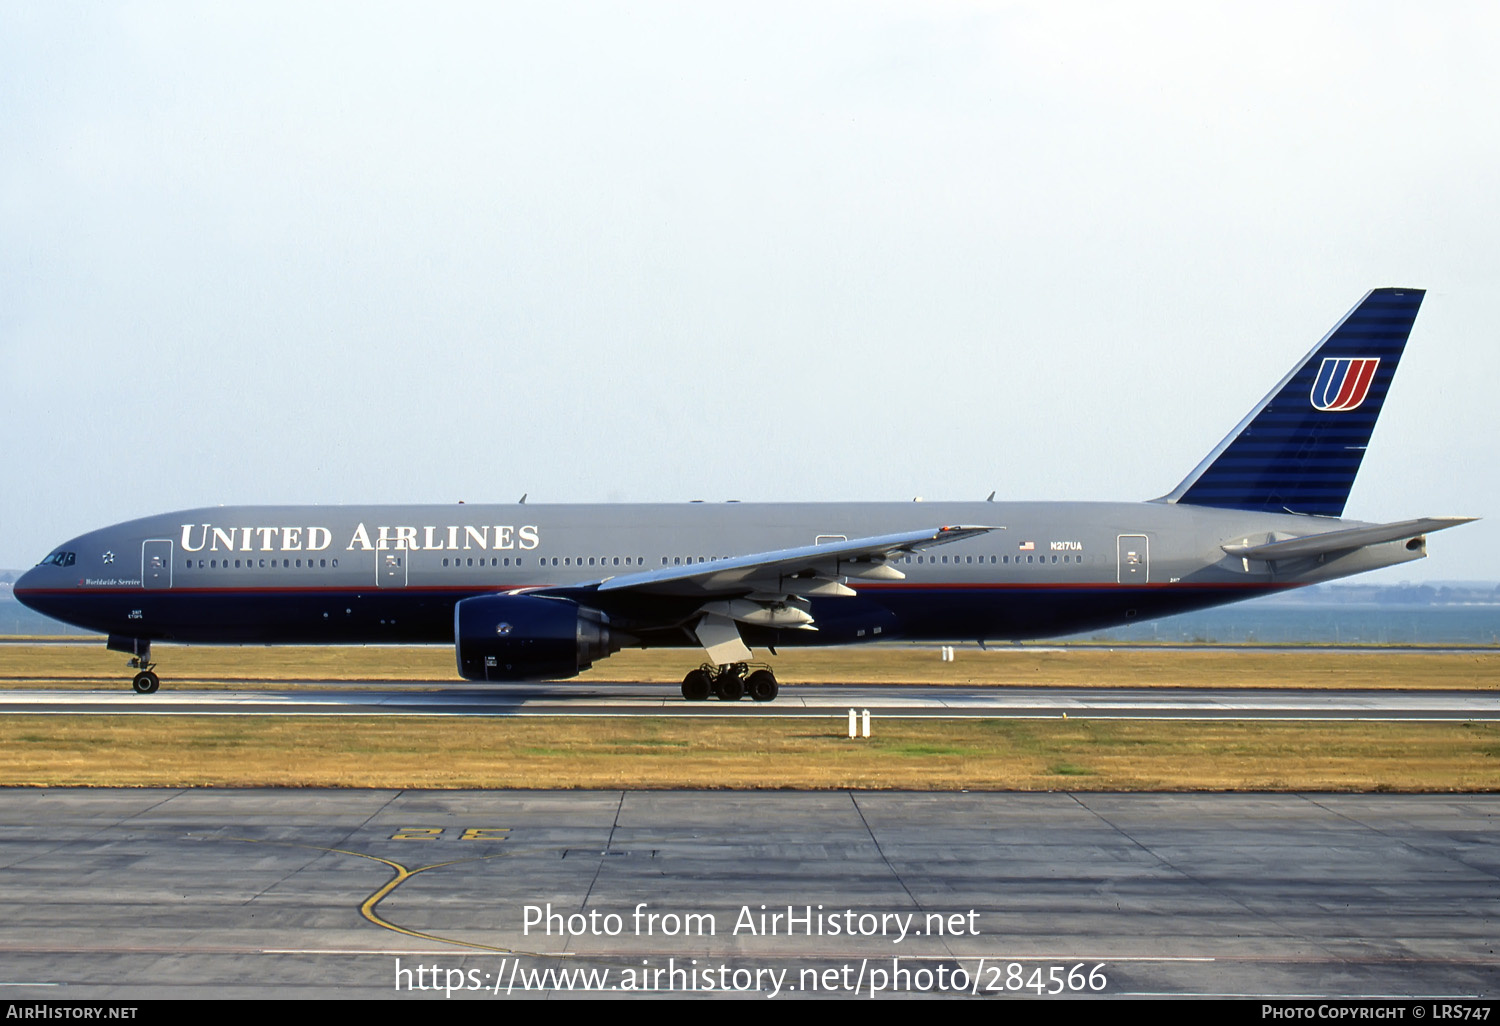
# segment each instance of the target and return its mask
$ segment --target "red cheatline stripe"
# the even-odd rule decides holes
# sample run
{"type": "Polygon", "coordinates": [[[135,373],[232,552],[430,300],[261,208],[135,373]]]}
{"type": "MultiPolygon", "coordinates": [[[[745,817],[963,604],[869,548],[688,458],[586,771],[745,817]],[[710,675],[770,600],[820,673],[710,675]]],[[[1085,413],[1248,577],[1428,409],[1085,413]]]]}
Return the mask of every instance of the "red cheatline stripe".
{"type": "MultiPolygon", "coordinates": [[[[462,585],[393,587],[253,588],[200,588],[176,587],[168,589],[112,588],[26,589],[25,595],[69,597],[130,594],[144,597],[180,595],[308,595],[397,596],[403,594],[454,593],[468,595],[577,588],[578,585],[556,584],[552,585],[462,585]]],[[[1092,582],[904,582],[862,583],[857,586],[860,592],[900,591],[1065,591],[1092,590],[1096,591],[1221,589],[1226,590],[1282,590],[1298,586],[1292,584],[1224,581],[1216,582],[1148,582],[1144,584],[1122,584],[1108,580],[1092,582]]],[[[658,597],[642,591],[638,597],[658,597]]]]}

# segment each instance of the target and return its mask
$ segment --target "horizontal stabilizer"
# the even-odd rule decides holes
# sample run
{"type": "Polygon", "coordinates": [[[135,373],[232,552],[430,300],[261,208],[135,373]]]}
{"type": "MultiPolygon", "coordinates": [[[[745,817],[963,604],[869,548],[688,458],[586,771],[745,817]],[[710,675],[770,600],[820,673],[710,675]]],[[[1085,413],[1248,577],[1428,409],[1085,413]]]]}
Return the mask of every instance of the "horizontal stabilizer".
{"type": "Polygon", "coordinates": [[[1370,545],[1416,537],[1431,532],[1460,525],[1476,519],[1469,517],[1432,517],[1365,527],[1334,531],[1284,540],[1253,544],[1248,541],[1222,545],[1223,550],[1233,556],[1259,560],[1276,560],[1301,558],[1351,550],[1370,545]]]}

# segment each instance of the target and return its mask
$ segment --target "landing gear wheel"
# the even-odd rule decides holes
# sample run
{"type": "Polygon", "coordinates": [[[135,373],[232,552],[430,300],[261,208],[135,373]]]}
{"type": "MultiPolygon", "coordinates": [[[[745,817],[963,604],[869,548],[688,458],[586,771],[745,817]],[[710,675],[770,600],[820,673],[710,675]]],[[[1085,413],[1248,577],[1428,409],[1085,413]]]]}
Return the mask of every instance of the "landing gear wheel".
{"type": "Polygon", "coordinates": [[[160,686],[160,679],[148,669],[137,674],[133,679],[132,686],[135,692],[139,694],[154,694],[160,686]]]}
{"type": "Polygon", "coordinates": [[[750,675],[746,683],[748,691],[753,700],[760,702],[771,702],[777,697],[779,688],[774,674],[768,670],[758,670],[750,675]]]}
{"type": "Polygon", "coordinates": [[[700,669],[689,672],[685,677],[682,683],[682,693],[684,698],[689,701],[703,701],[709,698],[712,688],[712,684],[707,674],[700,669]]]}
{"type": "Polygon", "coordinates": [[[718,664],[706,663],[687,674],[682,683],[683,697],[690,701],[703,701],[711,695],[721,701],[740,701],[748,693],[756,702],[768,702],[776,699],[779,689],[775,676],[767,664],[745,663],[718,664]]]}

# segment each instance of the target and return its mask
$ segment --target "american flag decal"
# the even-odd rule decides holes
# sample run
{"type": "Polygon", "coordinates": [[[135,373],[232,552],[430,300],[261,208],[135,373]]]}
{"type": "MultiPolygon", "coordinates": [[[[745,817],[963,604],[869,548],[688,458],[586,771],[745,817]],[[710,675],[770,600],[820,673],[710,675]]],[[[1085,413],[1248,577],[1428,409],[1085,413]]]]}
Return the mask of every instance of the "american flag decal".
{"type": "Polygon", "coordinates": [[[1020,544],[1018,547],[1020,551],[1033,551],[1035,547],[1033,541],[1028,541],[1020,544]]]}
{"type": "Polygon", "coordinates": [[[1330,357],[1323,360],[1311,392],[1311,404],[1318,410],[1328,412],[1346,412],[1358,408],[1366,397],[1379,362],[1379,358],[1340,358],[1330,357]]]}

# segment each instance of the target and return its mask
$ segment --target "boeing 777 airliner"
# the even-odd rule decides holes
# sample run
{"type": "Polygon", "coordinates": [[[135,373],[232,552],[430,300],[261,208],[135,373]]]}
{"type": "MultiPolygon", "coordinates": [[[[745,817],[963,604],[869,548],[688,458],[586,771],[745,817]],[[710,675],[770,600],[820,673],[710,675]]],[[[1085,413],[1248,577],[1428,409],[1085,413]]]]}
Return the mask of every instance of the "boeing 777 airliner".
{"type": "Polygon", "coordinates": [[[155,516],[97,530],[68,541],[19,579],[15,596],[43,614],[108,635],[108,648],[130,653],[136,692],[157,691],[151,643],[453,643],[460,676],[481,682],[570,678],[623,647],[702,649],[681,687],[687,700],[775,699],[779,686],[769,666],[751,662],[751,648],[889,641],[991,641],[1048,637],[1193,610],[1423,558],[1427,533],[1470,520],[1449,516],[1373,524],[1340,518],[1423,297],[1421,289],[1385,288],[1368,293],[1174,490],[1155,500],[1130,503],[936,503],[592,505],[294,506],[211,507],[155,516]]]}

